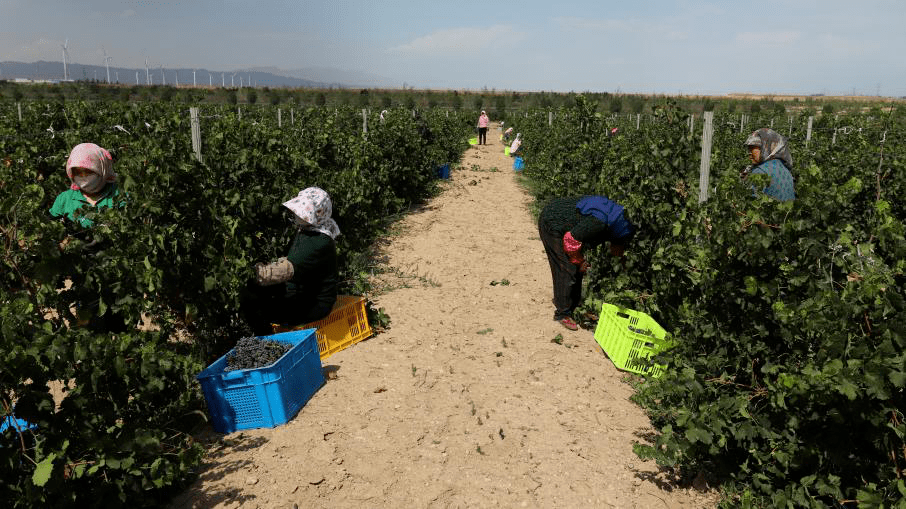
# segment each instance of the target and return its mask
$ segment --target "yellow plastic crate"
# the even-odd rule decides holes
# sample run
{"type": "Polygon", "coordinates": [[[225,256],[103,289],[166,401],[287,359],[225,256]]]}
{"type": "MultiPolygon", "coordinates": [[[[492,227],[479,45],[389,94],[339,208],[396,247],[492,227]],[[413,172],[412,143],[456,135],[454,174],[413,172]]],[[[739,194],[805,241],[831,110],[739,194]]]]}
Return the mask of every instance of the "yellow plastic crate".
{"type": "Polygon", "coordinates": [[[594,334],[595,339],[618,369],[656,378],[660,377],[668,366],[654,363],[649,359],[661,351],[675,346],[675,342],[653,318],[644,313],[603,303],[599,321],[594,334]]]}
{"type": "Polygon", "coordinates": [[[367,320],[365,309],[366,298],[359,296],[339,295],[331,313],[323,319],[291,328],[275,324],[273,325],[274,333],[315,328],[320,357],[323,360],[331,355],[363,340],[371,336],[373,332],[367,320]]]}

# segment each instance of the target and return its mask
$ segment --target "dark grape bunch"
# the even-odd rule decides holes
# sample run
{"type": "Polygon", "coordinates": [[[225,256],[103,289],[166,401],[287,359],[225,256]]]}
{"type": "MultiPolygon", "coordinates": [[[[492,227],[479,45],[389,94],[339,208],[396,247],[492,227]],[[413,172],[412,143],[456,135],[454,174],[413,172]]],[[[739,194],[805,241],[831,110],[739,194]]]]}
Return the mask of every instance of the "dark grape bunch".
{"type": "Polygon", "coordinates": [[[237,343],[233,351],[227,355],[227,365],[223,371],[228,371],[246,369],[253,369],[270,365],[292,348],[292,344],[252,336],[241,338],[237,343]]]}

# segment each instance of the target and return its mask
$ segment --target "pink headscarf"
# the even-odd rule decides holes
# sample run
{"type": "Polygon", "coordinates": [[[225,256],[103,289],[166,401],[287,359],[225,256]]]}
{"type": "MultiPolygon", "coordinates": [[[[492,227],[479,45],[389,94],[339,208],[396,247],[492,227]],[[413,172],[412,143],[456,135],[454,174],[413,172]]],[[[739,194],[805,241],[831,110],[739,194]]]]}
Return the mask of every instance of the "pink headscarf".
{"type": "Polygon", "coordinates": [[[107,150],[93,143],[83,143],[74,147],[71,152],[66,164],[66,172],[72,183],[70,188],[74,190],[81,190],[90,194],[95,194],[99,192],[108,184],[117,181],[117,175],[113,170],[112,157],[107,150]],[[95,174],[86,178],[73,179],[72,168],[84,168],[95,174]]]}

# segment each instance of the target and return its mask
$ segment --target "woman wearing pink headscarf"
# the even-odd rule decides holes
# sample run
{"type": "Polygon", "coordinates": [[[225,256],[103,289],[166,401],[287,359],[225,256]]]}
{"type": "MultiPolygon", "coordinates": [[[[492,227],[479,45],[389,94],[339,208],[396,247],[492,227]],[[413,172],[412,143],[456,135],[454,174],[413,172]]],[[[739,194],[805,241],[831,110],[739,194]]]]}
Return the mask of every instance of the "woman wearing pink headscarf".
{"type": "MultiPolygon", "coordinates": [[[[70,234],[84,241],[77,255],[94,254],[102,250],[103,243],[92,237],[90,228],[94,223],[82,213],[86,210],[99,210],[118,207],[122,204],[120,190],[116,182],[117,176],[113,169],[112,157],[108,151],[94,143],[82,143],[73,148],[66,163],[66,173],[70,180],[70,188],[57,196],[50,210],[51,216],[65,218],[78,226],[70,234]]],[[[83,285],[86,274],[76,271],[68,275],[72,282],[72,287],[75,294],[76,324],[96,331],[119,332],[127,330],[129,326],[124,316],[112,311],[100,312],[100,297],[83,285]]],[[[60,245],[62,250],[69,244],[69,236],[60,245]]]]}
{"type": "Polygon", "coordinates": [[[116,207],[120,193],[111,155],[107,150],[93,143],[82,143],[73,148],[66,164],[66,172],[71,182],[70,189],[59,194],[50,210],[52,217],[65,217],[85,227],[92,227],[92,221],[77,212],[86,207],[93,207],[98,210],[116,207]]]}

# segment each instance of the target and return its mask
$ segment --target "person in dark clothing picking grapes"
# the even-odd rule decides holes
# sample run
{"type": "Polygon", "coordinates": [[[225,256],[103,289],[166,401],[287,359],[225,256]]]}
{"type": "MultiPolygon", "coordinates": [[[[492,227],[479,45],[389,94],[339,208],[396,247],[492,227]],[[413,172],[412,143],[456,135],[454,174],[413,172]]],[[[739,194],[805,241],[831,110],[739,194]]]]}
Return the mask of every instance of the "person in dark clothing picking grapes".
{"type": "Polygon", "coordinates": [[[609,241],[611,255],[622,257],[627,244],[635,234],[636,228],[627,218],[624,207],[603,196],[591,196],[555,198],[545,205],[539,216],[539,233],[546,252],[552,273],[555,311],[554,319],[570,330],[577,330],[578,326],[572,315],[581,301],[582,279],[589,266],[582,251],[609,241]]]}
{"type": "Polygon", "coordinates": [[[293,220],[297,230],[287,256],[268,264],[257,264],[255,270],[256,283],[259,288],[253,292],[253,301],[247,306],[246,315],[255,333],[262,335],[272,333],[272,323],[290,327],[319,320],[329,315],[337,299],[338,274],[335,238],[340,235],[339,227],[331,217],[332,205],[328,192],[316,187],[310,187],[300,191],[297,196],[282,204],[293,212],[293,220]]]}

